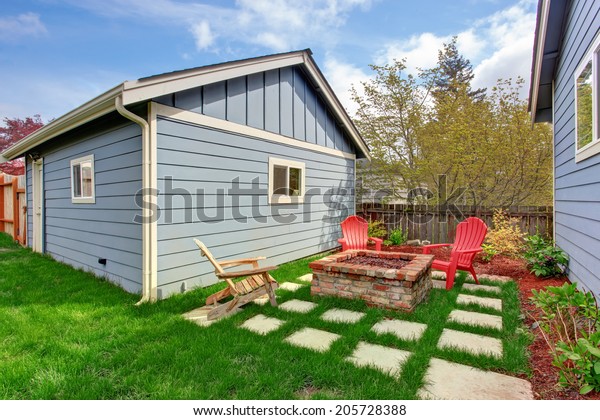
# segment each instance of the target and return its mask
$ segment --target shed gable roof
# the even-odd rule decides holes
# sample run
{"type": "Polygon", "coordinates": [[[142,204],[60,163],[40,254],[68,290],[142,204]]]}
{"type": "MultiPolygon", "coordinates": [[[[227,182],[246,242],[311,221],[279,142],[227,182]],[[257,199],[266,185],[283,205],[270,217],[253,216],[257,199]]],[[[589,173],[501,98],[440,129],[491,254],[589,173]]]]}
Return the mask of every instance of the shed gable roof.
{"type": "Polygon", "coordinates": [[[150,100],[157,97],[192,88],[255,73],[296,65],[301,65],[304,69],[352,141],[364,156],[369,156],[368,147],[313,59],[311,50],[302,50],[222,63],[166,73],[142,78],[132,81],[126,81],[53,121],[4,151],[1,156],[8,160],[16,158],[31,149],[57,136],[115,110],[115,100],[120,97],[124,106],[150,100]]]}
{"type": "Polygon", "coordinates": [[[552,87],[561,45],[568,0],[539,0],[538,6],[534,44],[529,97],[529,108],[533,122],[552,122],[552,87]]]}

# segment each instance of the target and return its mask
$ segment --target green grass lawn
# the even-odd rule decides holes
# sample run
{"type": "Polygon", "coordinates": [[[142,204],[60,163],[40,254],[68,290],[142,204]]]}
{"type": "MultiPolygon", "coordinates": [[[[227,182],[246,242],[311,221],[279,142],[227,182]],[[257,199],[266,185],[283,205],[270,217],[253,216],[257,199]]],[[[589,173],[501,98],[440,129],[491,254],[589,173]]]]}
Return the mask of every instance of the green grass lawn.
{"type": "MultiPolygon", "coordinates": [[[[134,305],[140,299],[101,279],[15,245],[7,235],[0,233],[0,399],[288,399],[311,398],[344,399],[414,399],[421,385],[430,358],[435,357],[510,374],[528,373],[526,348],[530,337],[522,332],[516,284],[510,282],[502,285],[504,330],[498,331],[449,323],[445,320],[455,304],[464,273],[452,291],[432,290],[428,301],[411,314],[368,308],[362,302],[331,298],[311,298],[308,285],[295,292],[277,290],[279,304],[292,298],[315,301],[319,307],[305,315],[290,313],[269,306],[247,305],[241,313],[204,328],[182,318],[181,314],[203,305],[204,297],[222,288],[222,284],[172,297],[154,304],[134,305]],[[359,368],[346,361],[360,340],[413,352],[397,380],[371,368],[359,368]],[[505,356],[500,360],[482,356],[468,356],[461,352],[436,349],[436,344],[444,327],[502,338],[505,356]],[[319,353],[291,346],[282,340],[303,327],[317,328],[342,335],[326,353],[319,353]],[[377,335],[370,330],[373,324],[384,318],[396,318],[429,324],[426,332],[418,342],[402,341],[391,335],[377,335]],[[287,321],[281,328],[263,337],[238,327],[242,322],[259,313],[287,321]],[[333,307],[366,312],[366,316],[357,324],[335,324],[319,319],[323,312],[333,307]]],[[[309,273],[308,263],[310,258],[282,266],[272,274],[279,282],[292,281],[298,276],[309,273]]],[[[497,313],[492,310],[477,309],[481,312],[497,313]]],[[[494,296],[479,291],[479,296],[494,296]]]]}

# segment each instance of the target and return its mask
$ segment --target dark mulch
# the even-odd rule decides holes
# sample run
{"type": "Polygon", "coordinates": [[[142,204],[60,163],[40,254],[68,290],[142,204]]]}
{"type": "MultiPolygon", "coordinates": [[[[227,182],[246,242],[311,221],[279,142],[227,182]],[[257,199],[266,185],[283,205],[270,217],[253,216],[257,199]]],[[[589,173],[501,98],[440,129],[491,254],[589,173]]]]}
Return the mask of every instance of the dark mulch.
{"type": "MultiPolygon", "coordinates": [[[[515,279],[518,285],[522,312],[526,317],[524,323],[530,328],[539,315],[539,311],[529,299],[532,295],[532,290],[538,290],[548,286],[559,286],[569,281],[568,277],[547,279],[541,279],[530,273],[524,260],[510,258],[503,256],[494,256],[491,262],[482,261],[480,254],[473,263],[477,273],[494,275],[507,276],[515,279]]],[[[538,328],[530,329],[535,337],[533,342],[529,347],[532,377],[526,378],[531,381],[535,397],[544,400],[600,400],[600,392],[593,392],[586,395],[581,395],[575,390],[566,390],[558,386],[558,369],[552,365],[552,359],[547,345],[538,328]]],[[[422,253],[422,247],[406,246],[395,246],[387,247],[383,246],[383,251],[422,253]]],[[[448,248],[432,250],[436,258],[448,260],[450,253],[448,248]]]]}
{"type": "Polygon", "coordinates": [[[400,259],[382,258],[376,257],[360,256],[356,256],[343,262],[352,264],[383,268],[396,269],[400,269],[407,265],[411,261],[400,259]]]}

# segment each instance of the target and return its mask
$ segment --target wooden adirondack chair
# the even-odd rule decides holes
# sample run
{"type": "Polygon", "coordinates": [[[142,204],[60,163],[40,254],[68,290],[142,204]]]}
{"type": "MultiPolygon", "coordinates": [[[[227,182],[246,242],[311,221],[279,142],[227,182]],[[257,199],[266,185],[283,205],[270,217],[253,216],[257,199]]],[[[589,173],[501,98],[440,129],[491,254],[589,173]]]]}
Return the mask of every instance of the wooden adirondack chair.
{"type": "Polygon", "coordinates": [[[475,217],[471,217],[458,224],[456,231],[456,235],[454,244],[436,244],[423,246],[423,254],[429,254],[432,249],[451,245],[452,249],[449,263],[438,259],[433,261],[432,268],[444,271],[446,274],[446,289],[450,290],[453,286],[455,278],[456,270],[465,270],[471,273],[476,283],[479,283],[472,263],[477,253],[482,251],[482,247],[487,231],[487,225],[480,219],[475,217]]]}
{"type": "Polygon", "coordinates": [[[208,249],[201,241],[194,239],[194,241],[201,251],[201,254],[207,258],[215,268],[215,273],[219,279],[225,280],[229,284],[227,288],[213,294],[206,299],[206,305],[212,305],[215,307],[207,314],[207,320],[213,320],[219,318],[265,294],[269,296],[270,302],[272,306],[277,306],[274,290],[278,287],[277,282],[267,273],[277,268],[277,266],[259,267],[258,262],[266,257],[259,257],[221,261],[217,261],[208,249]],[[241,265],[252,265],[252,269],[243,271],[227,272],[223,269],[230,267],[235,267],[241,265]],[[233,296],[232,300],[219,305],[216,303],[229,296],[233,296]],[[232,279],[243,277],[246,278],[238,282],[234,283],[232,279]]]}
{"type": "Polygon", "coordinates": [[[367,244],[368,240],[374,241],[376,250],[380,252],[383,239],[368,237],[368,222],[364,219],[355,215],[353,215],[348,217],[341,223],[343,238],[337,240],[342,246],[342,251],[353,249],[367,249],[367,244]]]}

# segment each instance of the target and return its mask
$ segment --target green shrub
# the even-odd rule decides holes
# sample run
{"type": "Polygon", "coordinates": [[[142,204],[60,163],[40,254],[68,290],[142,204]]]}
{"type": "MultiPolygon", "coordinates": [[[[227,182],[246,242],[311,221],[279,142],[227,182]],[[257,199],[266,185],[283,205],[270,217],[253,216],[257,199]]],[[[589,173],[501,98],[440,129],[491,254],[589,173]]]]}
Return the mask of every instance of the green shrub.
{"type": "Polygon", "coordinates": [[[564,387],[571,387],[579,390],[580,394],[587,394],[593,390],[600,391],[600,322],[598,306],[592,292],[579,292],[574,284],[565,283],[562,287],[548,287],[544,290],[537,291],[532,290],[533,296],[531,300],[541,311],[542,315],[538,322],[540,329],[553,357],[553,365],[559,368],[559,384],[564,387]]]}
{"type": "Polygon", "coordinates": [[[482,258],[483,260],[488,262],[492,260],[493,257],[498,254],[498,250],[497,252],[492,245],[483,243],[482,246],[483,251],[482,258]]]}
{"type": "Polygon", "coordinates": [[[373,220],[375,221],[369,221],[368,224],[368,236],[371,237],[381,238],[387,235],[387,230],[383,224],[383,222],[378,220],[373,220]]]}
{"type": "Polygon", "coordinates": [[[552,277],[562,275],[568,263],[568,257],[565,252],[556,247],[551,243],[547,241],[540,235],[533,235],[526,238],[526,251],[524,255],[531,272],[538,277],[552,277]]]}
{"type": "Polygon", "coordinates": [[[403,230],[399,227],[393,230],[392,230],[390,234],[389,235],[388,240],[384,241],[384,244],[389,246],[390,245],[401,245],[406,242],[407,238],[407,235],[402,231],[403,230]]]}

